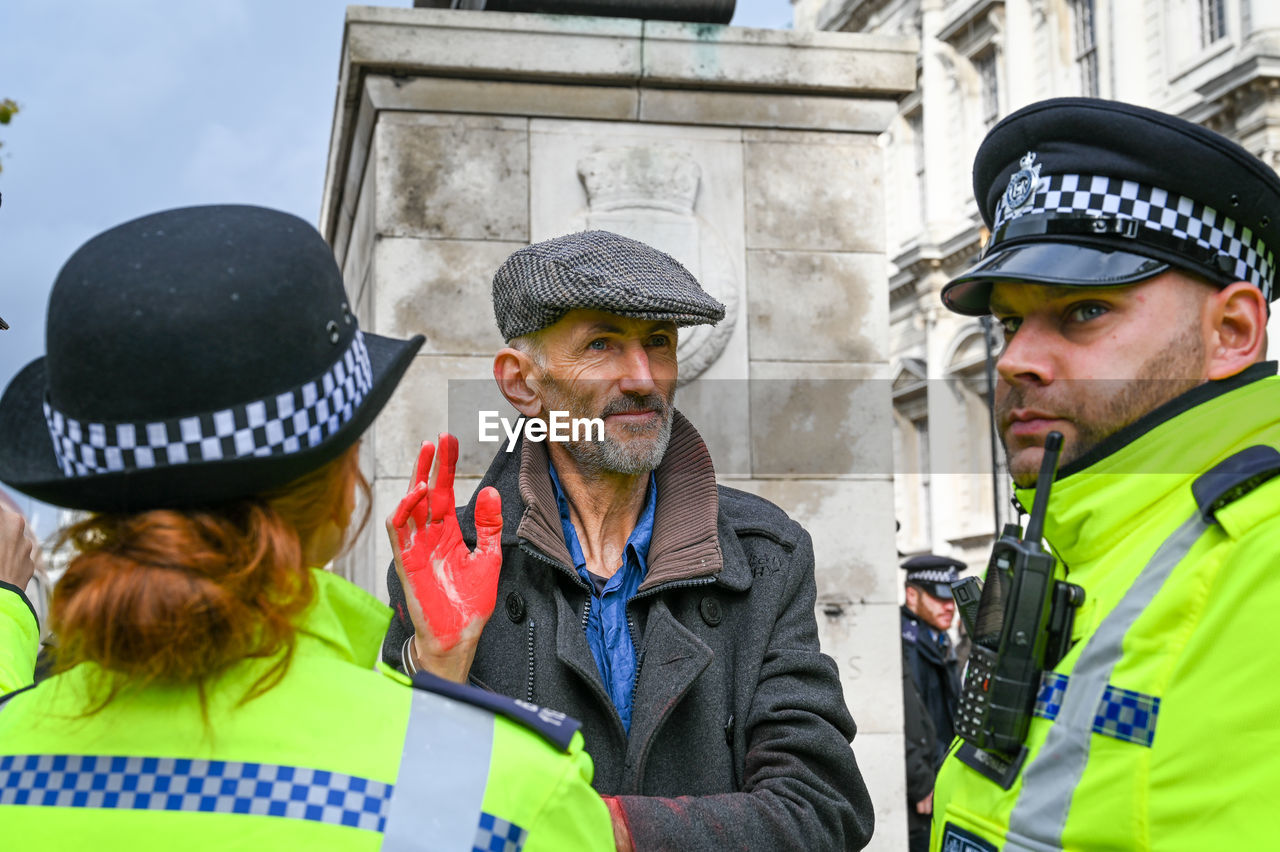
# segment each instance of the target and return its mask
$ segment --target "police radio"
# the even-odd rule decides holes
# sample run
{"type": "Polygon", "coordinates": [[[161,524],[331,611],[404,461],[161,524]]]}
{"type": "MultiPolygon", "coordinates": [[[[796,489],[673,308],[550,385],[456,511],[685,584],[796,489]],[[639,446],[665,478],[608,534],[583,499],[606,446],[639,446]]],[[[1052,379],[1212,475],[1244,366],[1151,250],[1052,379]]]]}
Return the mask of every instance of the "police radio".
{"type": "Polygon", "coordinates": [[[984,583],[973,576],[952,584],[956,606],[972,642],[955,724],[956,733],[965,741],[955,754],[962,761],[1008,790],[1026,757],[1024,743],[1039,691],[1042,673],[1053,668],[1068,651],[1075,610],[1085,601],[1082,587],[1054,579],[1055,557],[1040,546],[1048,501],[1064,437],[1057,431],[1048,434],[1025,537],[1017,524],[1007,524],[993,547],[984,583]]]}

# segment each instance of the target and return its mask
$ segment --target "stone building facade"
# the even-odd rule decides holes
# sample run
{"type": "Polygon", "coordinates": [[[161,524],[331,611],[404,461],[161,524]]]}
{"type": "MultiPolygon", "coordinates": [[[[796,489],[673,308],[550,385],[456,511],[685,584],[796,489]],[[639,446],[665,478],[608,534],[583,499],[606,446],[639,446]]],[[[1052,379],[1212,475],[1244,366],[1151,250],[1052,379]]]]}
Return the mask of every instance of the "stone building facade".
{"type": "Polygon", "coordinates": [[[385,598],[384,573],[390,553],[381,522],[405,491],[420,442],[447,428],[461,439],[457,499],[466,501],[499,445],[478,442],[478,410],[514,417],[492,382],[492,355],[503,343],[494,325],[490,294],[492,273],[511,252],[528,243],[588,227],[614,230],[649,242],[681,259],[730,310],[721,325],[681,333],[678,405],[708,441],[720,481],[772,499],[808,529],[814,540],[818,582],[817,621],[824,650],[836,660],[858,731],[854,747],[877,809],[875,849],[900,850],[906,845],[892,484],[884,165],[878,138],[898,116],[898,100],[913,87],[914,39],[839,33],[797,33],[651,21],[432,9],[350,8],[348,14],[320,228],[335,250],[362,324],[377,333],[428,338],[406,378],[361,446],[374,489],[373,521],[339,571],[385,598]]]}
{"type": "MultiPolygon", "coordinates": [[[[977,320],[952,314],[939,306],[938,290],[977,255],[986,236],[971,190],[972,158],[986,130],[1003,116],[1031,102],[1055,96],[1097,96],[1157,108],[1203,124],[1235,140],[1273,166],[1280,165],[1280,3],[1265,0],[794,0],[795,28],[802,30],[835,30],[920,39],[914,90],[900,102],[898,114],[885,135],[890,331],[895,437],[895,509],[899,520],[898,549],[907,554],[929,551],[955,556],[978,568],[985,562],[992,533],[1010,514],[1007,476],[991,476],[992,450],[986,406],[988,334],[977,320]]],[[[1279,350],[1280,322],[1270,322],[1272,358],[1279,350]]]]}

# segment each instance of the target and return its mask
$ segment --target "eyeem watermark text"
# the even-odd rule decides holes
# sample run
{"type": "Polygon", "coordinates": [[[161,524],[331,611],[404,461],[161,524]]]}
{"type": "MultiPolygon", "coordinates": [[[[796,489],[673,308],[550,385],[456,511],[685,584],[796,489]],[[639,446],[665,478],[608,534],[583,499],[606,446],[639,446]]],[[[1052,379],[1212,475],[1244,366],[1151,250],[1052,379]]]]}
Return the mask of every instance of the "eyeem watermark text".
{"type": "MultiPolygon", "coordinates": [[[[572,441],[604,441],[604,422],[602,418],[571,418],[567,411],[550,411],[547,419],[523,418],[523,435],[531,441],[567,442],[572,441]]],[[[494,410],[479,410],[478,415],[478,441],[483,442],[498,442],[503,437],[497,432],[499,425],[507,439],[506,452],[512,452],[521,434],[521,420],[513,423],[494,410]]]]}

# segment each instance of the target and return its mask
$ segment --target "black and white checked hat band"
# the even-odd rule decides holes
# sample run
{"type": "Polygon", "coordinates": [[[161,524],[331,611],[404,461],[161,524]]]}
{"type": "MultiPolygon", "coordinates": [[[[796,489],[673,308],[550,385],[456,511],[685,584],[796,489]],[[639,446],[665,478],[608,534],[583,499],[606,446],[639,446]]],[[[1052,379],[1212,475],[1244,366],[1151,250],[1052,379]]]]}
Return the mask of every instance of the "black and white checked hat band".
{"type": "MultiPolygon", "coordinates": [[[[1030,197],[1012,209],[1003,197],[997,204],[993,233],[987,252],[1000,244],[1010,242],[1017,236],[1033,235],[1035,220],[1068,214],[1094,226],[1094,233],[1132,238],[1138,244],[1148,241],[1163,248],[1200,249],[1206,263],[1211,260],[1224,273],[1257,286],[1268,301],[1272,297],[1276,267],[1273,254],[1259,235],[1218,211],[1191,198],[1131,180],[1092,175],[1056,174],[1040,179],[1030,197]]],[[[1048,223],[1038,234],[1059,230],[1049,227],[1048,223]]]]}
{"type": "Polygon", "coordinates": [[[953,568],[946,569],[914,569],[909,571],[906,576],[906,582],[915,583],[933,583],[948,584],[958,579],[957,569],[953,568]]]}
{"type": "Polygon", "coordinates": [[[288,455],[317,446],[351,420],[373,385],[373,370],[361,331],[357,329],[349,346],[321,376],[287,392],[218,411],[163,421],[140,423],[99,423],[76,420],[53,408],[46,395],[44,411],[57,460],[65,476],[72,477],[251,457],[288,455]]]}

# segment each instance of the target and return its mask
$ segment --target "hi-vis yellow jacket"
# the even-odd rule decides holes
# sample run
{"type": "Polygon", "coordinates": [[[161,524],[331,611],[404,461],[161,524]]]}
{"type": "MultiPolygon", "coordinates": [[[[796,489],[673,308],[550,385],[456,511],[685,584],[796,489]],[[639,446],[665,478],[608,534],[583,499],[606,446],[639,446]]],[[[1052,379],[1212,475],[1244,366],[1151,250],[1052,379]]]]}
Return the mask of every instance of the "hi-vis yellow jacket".
{"type": "MultiPolygon", "coordinates": [[[[1280,627],[1280,474],[1280,381],[1273,363],[1255,366],[1234,379],[1204,385],[1124,430],[1096,461],[1055,481],[1044,532],[1069,580],[1084,587],[1088,598],[1076,617],[1073,649],[1053,671],[1045,674],[1028,736],[1026,761],[1008,791],[956,759],[956,741],[936,781],[931,849],[935,852],[988,852],[992,850],[1236,850],[1277,848],[1274,805],[1280,784],[1280,667],[1274,650],[1280,627]]],[[[1019,491],[1020,500],[1029,507],[1032,493],[1019,491]]]]}
{"type": "MultiPolygon", "coordinates": [[[[413,689],[373,669],[391,611],[333,574],[314,572],[319,596],[305,618],[291,667],[279,685],[241,706],[237,700],[268,663],[251,660],[238,665],[210,689],[207,726],[193,689],[156,687],[124,692],[99,712],[85,716],[88,666],[82,665],[10,697],[0,708],[0,846],[44,850],[377,850],[613,850],[608,808],[590,786],[592,765],[574,725],[562,715],[452,684],[413,689]]],[[[0,613],[0,649],[31,633],[21,621],[5,636],[0,613]]]]}

